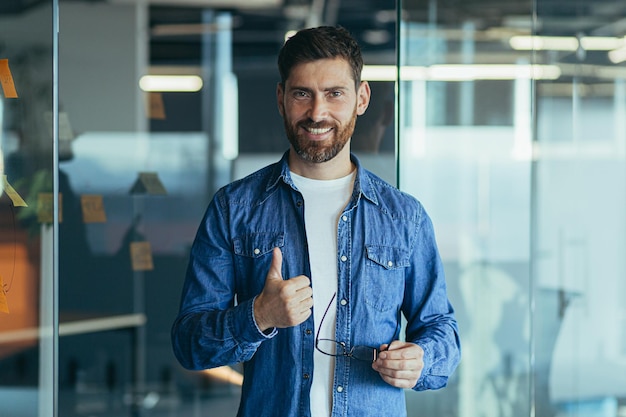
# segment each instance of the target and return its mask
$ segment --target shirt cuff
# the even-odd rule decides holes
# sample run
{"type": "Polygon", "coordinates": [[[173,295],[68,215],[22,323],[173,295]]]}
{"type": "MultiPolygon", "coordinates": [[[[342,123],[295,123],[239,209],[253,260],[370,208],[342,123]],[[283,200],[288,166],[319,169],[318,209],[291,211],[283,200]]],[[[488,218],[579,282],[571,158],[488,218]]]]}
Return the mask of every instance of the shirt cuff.
{"type": "Polygon", "coordinates": [[[258,334],[262,336],[267,339],[273,338],[278,332],[277,328],[273,327],[266,330],[267,331],[262,331],[259,327],[254,316],[254,303],[257,297],[256,295],[252,300],[250,304],[249,310],[249,319],[252,323],[258,334]]]}
{"type": "Polygon", "coordinates": [[[448,376],[432,375],[434,359],[434,353],[431,345],[428,341],[423,340],[419,342],[414,342],[422,348],[424,352],[423,359],[424,366],[421,374],[416,384],[412,389],[416,391],[429,390],[433,390],[445,387],[447,384],[448,376]]]}

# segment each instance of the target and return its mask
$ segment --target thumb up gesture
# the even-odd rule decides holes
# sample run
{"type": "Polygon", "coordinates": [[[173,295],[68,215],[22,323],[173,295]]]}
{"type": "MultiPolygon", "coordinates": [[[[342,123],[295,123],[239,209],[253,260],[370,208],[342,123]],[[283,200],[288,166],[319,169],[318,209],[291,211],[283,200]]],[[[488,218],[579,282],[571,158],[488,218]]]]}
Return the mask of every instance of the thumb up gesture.
{"type": "Polygon", "coordinates": [[[266,277],[266,281],[262,291],[255,300],[254,309],[255,319],[260,330],[264,331],[272,327],[282,328],[291,327],[302,323],[312,314],[311,309],[313,305],[312,292],[309,278],[303,275],[284,280],[282,276],[282,251],[278,248],[273,248],[272,262],[266,277]]]}

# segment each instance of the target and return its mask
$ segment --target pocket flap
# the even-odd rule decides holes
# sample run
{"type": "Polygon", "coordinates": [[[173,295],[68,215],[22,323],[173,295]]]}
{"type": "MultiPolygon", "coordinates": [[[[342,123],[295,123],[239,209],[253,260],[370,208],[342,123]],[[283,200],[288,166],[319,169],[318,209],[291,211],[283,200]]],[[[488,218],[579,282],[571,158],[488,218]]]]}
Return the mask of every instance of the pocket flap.
{"type": "Polygon", "coordinates": [[[248,257],[257,258],[272,251],[274,247],[284,247],[284,234],[280,233],[262,232],[235,237],[233,241],[234,249],[235,254],[248,257]]]}
{"type": "Polygon", "coordinates": [[[393,269],[409,266],[409,252],[401,248],[388,246],[376,245],[366,245],[366,254],[368,259],[373,262],[387,269],[393,269]]]}

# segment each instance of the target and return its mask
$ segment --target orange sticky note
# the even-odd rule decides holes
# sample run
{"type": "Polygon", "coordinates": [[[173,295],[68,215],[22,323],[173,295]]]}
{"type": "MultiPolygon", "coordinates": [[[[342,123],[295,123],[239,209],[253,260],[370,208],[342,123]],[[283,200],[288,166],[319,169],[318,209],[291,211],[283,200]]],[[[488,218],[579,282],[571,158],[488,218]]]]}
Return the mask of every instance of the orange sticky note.
{"type": "Polygon", "coordinates": [[[12,201],[15,207],[29,207],[26,203],[13,187],[9,183],[6,175],[3,175],[2,180],[3,189],[12,201]]]}
{"type": "Polygon", "coordinates": [[[9,313],[9,309],[3,279],[1,274],[0,276],[0,312],[9,313]]]}
{"type": "Polygon", "coordinates": [[[150,242],[143,241],[141,242],[131,242],[130,247],[132,266],[133,271],[141,271],[152,270],[154,269],[150,242]]]}
{"type": "Polygon", "coordinates": [[[148,95],[148,117],[151,119],[156,119],[161,120],[166,119],[164,104],[163,100],[162,93],[158,92],[150,92],[148,95]]]}
{"type": "Polygon", "coordinates": [[[102,195],[81,195],[81,203],[83,218],[84,223],[106,223],[106,214],[104,208],[102,195]]]}
{"type": "Polygon", "coordinates": [[[11,72],[9,67],[9,63],[8,59],[0,59],[0,83],[4,92],[5,98],[19,98],[16,90],[11,72]]]}
{"type": "MultiPolygon", "coordinates": [[[[38,193],[37,210],[37,215],[39,223],[53,223],[53,213],[54,201],[52,193],[38,193]]],[[[58,218],[59,223],[63,221],[62,212],[62,195],[63,194],[59,193],[59,209],[58,213],[59,219],[58,218]]]]}

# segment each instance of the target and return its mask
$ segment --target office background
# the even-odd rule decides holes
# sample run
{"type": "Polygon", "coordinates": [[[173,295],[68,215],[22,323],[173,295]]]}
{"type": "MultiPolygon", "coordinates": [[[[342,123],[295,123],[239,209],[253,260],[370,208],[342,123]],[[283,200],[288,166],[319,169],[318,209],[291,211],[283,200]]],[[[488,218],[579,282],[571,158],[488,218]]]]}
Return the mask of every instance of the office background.
{"type": "Polygon", "coordinates": [[[238,365],[205,372],[184,371],[174,360],[168,333],[177,309],[189,248],[205,208],[217,187],[278,159],[288,145],[275,102],[276,54],[289,31],[321,24],[341,24],[353,32],[362,45],[366,67],[363,75],[373,86],[372,106],[358,121],[352,147],[365,166],[423,202],[433,220],[462,337],[463,362],[445,390],[407,394],[408,416],[501,417],[626,417],[626,2],[614,0],[464,0],[3,0],[0,4],[0,287],[0,417],[235,416],[242,382],[238,365]]]}

